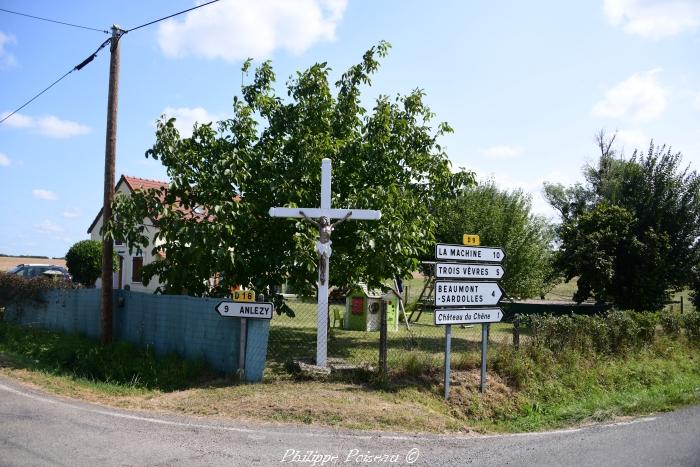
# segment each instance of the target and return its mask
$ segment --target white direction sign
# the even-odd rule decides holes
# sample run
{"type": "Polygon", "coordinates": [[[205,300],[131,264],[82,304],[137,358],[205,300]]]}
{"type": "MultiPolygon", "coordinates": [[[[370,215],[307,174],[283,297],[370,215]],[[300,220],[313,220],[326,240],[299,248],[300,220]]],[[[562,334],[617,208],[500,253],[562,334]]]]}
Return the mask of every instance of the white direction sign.
{"type": "Polygon", "coordinates": [[[435,271],[437,279],[489,279],[502,280],[504,272],[502,267],[498,265],[478,264],[454,263],[441,263],[439,262],[435,264],[435,271]]]}
{"type": "Polygon", "coordinates": [[[222,317],[232,317],[258,319],[272,319],[274,307],[272,303],[266,302],[245,302],[223,301],[216,306],[216,310],[222,317]]]}
{"type": "Polygon", "coordinates": [[[503,316],[501,308],[450,308],[448,309],[436,309],[434,313],[434,323],[437,325],[460,324],[468,324],[487,323],[500,322],[503,316]]]}
{"type": "Polygon", "coordinates": [[[505,257],[503,249],[499,247],[484,247],[468,246],[452,244],[436,244],[436,260],[451,260],[490,263],[501,263],[505,257]]]}
{"type": "Polygon", "coordinates": [[[503,294],[502,290],[497,282],[458,282],[436,281],[435,286],[435,299],[434,303],[436,307],[447,306],[490,306],[498,304],[503,294]]]}

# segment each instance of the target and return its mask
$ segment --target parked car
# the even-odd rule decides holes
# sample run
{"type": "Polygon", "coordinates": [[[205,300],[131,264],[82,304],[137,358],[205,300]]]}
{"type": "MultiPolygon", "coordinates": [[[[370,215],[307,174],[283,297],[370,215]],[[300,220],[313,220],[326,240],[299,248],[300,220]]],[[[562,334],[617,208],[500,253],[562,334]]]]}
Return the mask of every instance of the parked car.
{"type": "Polygon", "coordinates": [[[66,268],[60,266],[48,264],[19,264],[10,270],[9,273],[19,275],[23,277],[30,278],[43,276],[52,277],[60,277],[66,281],[71,281],[72,277],[66,268]]]}

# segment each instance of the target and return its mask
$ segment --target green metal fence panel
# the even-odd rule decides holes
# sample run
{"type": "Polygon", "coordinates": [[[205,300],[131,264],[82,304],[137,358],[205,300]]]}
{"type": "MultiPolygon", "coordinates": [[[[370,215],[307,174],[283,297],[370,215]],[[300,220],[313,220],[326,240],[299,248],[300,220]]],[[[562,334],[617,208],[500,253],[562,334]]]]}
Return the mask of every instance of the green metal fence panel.
{"type": "MultiPolygon", "coordinates": [[[[203,359],[214,369],[227,373],[238,372],[241,319],[221,317],[214,309],[221,299],[211,299],[180,296],[165,296],[120,290],[115,292],[114,315],[114,338],[139,345],[152,347],[157,354],[161,355],[173,352],[187,359],[203,359]]],[[[6,319],[27,326],[35,326],[70,333],[79,333],[98,340],[100,333],[100,290],[96,289],[81,290],[56,290],[45,293],[46,304],[11,306],[6,310],[6,319]]],[[[245,377],[247,381],[261,381],[267,355],[269,320],[249,320],[246,340],[245,377]]]]}

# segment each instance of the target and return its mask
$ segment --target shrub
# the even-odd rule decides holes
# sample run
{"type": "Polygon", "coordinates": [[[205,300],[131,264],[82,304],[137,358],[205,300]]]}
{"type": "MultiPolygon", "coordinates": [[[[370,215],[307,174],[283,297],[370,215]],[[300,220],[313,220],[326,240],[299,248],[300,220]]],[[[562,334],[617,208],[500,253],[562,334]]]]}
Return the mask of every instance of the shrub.
{"type": "MultiPolygon", "coordinates": [[[[75,281],[87,287],[93,287],[97,278],[101,277],[102,263],[102,242],[95,240],[84,240],[76,243],[69,249],[66,255],[66,264],[69,271],[75,281]]],[[[113,263],[115,271],[118,263],[118,256],[114,253],[113,263]]]]}
{"type": "Polygon", "coordinates": [[[77,285],[65,281],[42,277],[28,278],[3,272],[0,272],[0,309],[12,304],[35,303],[40,304],[45,302],[44,296],[44,292],[53,289],[68,289],[77,288],[77,285]]]}
{"type": "Polygon", "coordinates": [[[569,349],[584,353],[620,354],[632,349],[637,349],[653,343],[658,318],[658,314],[646,312],[613,311],[604,316],[569,315],[556,317],[551,315],[532,315],[526,320],[532,330],[534,345],[548,349],[556,353],[569,349]]]}
{"type": "Polygon", "coordinates": [[[660,323],[665,334],[672,337],[678,337],[681,332],[682,317],[676,313],[662,313],[660,316],[660,323]]]}
{"type": "Polygon", "coordinates": [[[684,329],[688,340],[696,344],[700,344],[700,311],[695,311],[684,315],[682,319],[684,329]]]}

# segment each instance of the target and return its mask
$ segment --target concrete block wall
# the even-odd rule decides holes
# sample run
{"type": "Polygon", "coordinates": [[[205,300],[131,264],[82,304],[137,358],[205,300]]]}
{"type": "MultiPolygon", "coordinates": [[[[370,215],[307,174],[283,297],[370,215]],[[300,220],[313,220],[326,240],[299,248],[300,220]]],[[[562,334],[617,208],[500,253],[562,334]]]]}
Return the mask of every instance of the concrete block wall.
{"type": "MultiPolygon", "coordinates": [[[[120,290],[114,292],[114,338],[131,342],[140,346],[151,346],[158,355],[174,352],[187,359],[203,358],[215,369],[228,374],[238,371],[241,322],[239,318],[221,317],[214,308],[222,300],[179,296],[167,296],[120,290]]],[[[28,326],[34,326],[71,333],[79,333],[98,340],[100,333],[100,289],[83,289],[79,290],[54,290],[46,294],[47,304],[35,305],[9,306],[6,312],[6,319],[28,326]]],[[[261,381],[266,359],[269,328],[269,321],[248,319],[245,367],[245,380],[253,382],[261,381]]]]}

